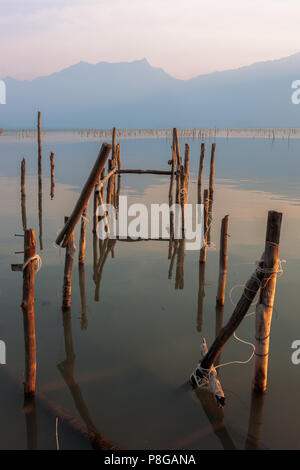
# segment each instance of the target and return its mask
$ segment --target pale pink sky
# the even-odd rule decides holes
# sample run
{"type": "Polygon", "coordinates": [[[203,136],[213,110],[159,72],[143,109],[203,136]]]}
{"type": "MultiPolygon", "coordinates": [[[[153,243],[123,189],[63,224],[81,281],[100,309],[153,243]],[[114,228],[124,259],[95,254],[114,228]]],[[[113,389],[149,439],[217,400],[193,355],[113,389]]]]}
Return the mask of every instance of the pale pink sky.
{"type": "Polygon", "coordinates": [[[27,0],[0,0],[0,77],[10,76],[21,79],[28,79],[54,72],[82,60],[92,63],[103,61],[115,62],[136,60],[146,57],[153,66],[158,66],[177,78],[189,78],[199,74],[246,65],[255,62],[288,56],[300,50],[299,20],[300,16],[300,0],[294,0],[27,0]]]}

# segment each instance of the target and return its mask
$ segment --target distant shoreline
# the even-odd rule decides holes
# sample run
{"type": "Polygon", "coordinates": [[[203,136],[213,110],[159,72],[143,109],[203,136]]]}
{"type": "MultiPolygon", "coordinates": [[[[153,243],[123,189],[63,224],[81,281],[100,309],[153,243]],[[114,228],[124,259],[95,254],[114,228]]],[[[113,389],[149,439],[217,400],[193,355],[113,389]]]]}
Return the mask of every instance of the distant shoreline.
{"type": "MultiPolygon", "coordinates": [[[[212,128],[205,128],[183,129],[178,129],[178,134],[180,139],[195,139],[200,140],[220,138],[246,138],[271,140],[280,139],[300,139],[300,128],[233,128],[229,129],[223,128],[216,129],[212,128]]],[[[78,142],[97,141],[105,139],[110,139],[112,135],[112,129],[76,129],[72,130],[46,130],[42,132],[44,141],[69,142],[67,141],[78,142]]],[[[172,128],[167,129],[117,129],[117,139],[132,139],[163,138],[172,139],[172,128]]],[[[36,130],[4,130],[0,135],[0,143],[6,143],[19,141],[30,142],[36,141],[37,135],[36,130]]]]}

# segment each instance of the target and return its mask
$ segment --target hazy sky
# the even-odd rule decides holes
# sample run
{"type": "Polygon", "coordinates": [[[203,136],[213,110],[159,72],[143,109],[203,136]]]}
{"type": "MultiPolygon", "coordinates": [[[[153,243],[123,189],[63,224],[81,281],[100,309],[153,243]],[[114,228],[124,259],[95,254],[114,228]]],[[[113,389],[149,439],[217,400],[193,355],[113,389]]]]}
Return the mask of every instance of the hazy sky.
{"type": "Polygon", "coordinates": [[[130,61],[146,57],[152,65],[161,67],[172,75],[181,78],[188,78],[199,74],[246,65],[254,62],[287,56],[300,51],[300,37],[299,30],[300,0],[0,0],[0,77],[11,76],[18,78],[29,78],[54,72],[81,60],[93,63],[101,61],[130,61]]]}

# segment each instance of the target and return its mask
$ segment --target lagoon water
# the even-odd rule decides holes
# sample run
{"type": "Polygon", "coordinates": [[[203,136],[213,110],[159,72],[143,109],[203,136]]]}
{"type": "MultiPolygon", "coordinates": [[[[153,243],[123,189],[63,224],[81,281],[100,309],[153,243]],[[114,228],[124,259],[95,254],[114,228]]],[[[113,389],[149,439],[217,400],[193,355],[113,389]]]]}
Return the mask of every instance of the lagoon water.
{"type": "MultiPolygon", "coordinates": [[[[82,303],[77,256],[77,250],[73,270],[71,315],[66,317],[61,310],[64,261],[64,250],[55,247],[53,243],[66,215],[70,213],[97,155],[102,141],[82,142],[72,138],[43,141],[42,251],[39,245],[37,147],[34,142],[16,136],[5,140],[0,135],[0,339],[6,342],[8,364],[0,366],[0,448],[5,449],[26,449],[34,440],[38,449],[56,449],[56,416],[43,404],[48,400],[97,429],[104,439],[124,449],[229,449],[233,448],[300,449],[299,431],[300,413],[299,404],[300,366],[291,364],[292,342],[300,337],[299,289],[300,285],[300,141],[235,138],[217,138],[215,184],[211,238],[205,269],[205,297],[199,295],[199,252],[186,251],[184,262],[184,289],[175,290],[175,267],[169,280],[168,241],[116,242],[113,258],[109,255],[104,267],[100,288],[99,301],[95,301],[95,284],[93,277],[92,204],[88,209],[85,285],[86,309],[82,303]],[[223,216],[229,214],[229,262],[223,324],[228,320],[242,291],[242,286],[252,272],[264,246],[267,212],[272,209],[283,212],[280,258],[286,260],[278,280],[271,333],[268,390],[263,399],[250,396],[254,361],[244,365],[231,365],[220,368],[220,378],[228,401],[224,410],[219,411],[207,390],[193,391],[187,382],[200,357],[200,343],[203,337],[211,344],[222,319],[215,308],[218,268],[220,224],[223,216]],[[10,265],[22,262],[23,239],[13,235],[22,233],[20,193],[20,161],[26,157],[27,197],[27,226],[36,230],[37,246],[43,265],[36,277],[35,306],[37,349],[37,379],[36,428],[29,425],[23,405],[24,347],[22,311],[20,307],[22,292],[22,274],[11,271],[10,265]],[[55,152],[55,197],[50,200],[50,151],[55,152]],[[199,319],[199,303],[203,302],[203,318],[199,319]]],[[[122,168],[168,169],[171,141],[163,139],[125,139],[121,141],[122,168]]],[[[168,202],[168,176],[123,175],[121,195],[128,195],[130,202],[168,202]]],[[[60,449],[88,449],[91,445],[59,418],[57,424],[60,449]]],[[[251,348],[232,339],[221,354],[220,363],[248,359],[251,348]]],[[[189,139],[191,153],[190,202],[196,201],[200,141],[189,139]]],[[[254,343],[254,315],[245,319],[237,332],[241,338],[254,343]]],[[[207,139],[203,188],[207,187],[211,141],[207,139]]],[[[74,240],[78,247],[79,231],[77,227],[74,240]]]]}

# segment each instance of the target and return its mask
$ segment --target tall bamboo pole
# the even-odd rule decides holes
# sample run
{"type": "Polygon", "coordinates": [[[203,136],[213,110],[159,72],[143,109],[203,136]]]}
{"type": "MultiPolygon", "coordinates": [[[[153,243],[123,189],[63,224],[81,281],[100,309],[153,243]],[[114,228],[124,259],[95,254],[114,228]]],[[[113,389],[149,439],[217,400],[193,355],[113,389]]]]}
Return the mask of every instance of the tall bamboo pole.
{"type": "MultiPolygon", "coordinates": [[[[263,255],[259,264],[256,268],[250,279],[246,283],[242,296],[237,304],[231,317],[226,325],[222,329],[202,361],[201,366],[204,369],[210,369],[226,344],[240,324],[245,316],[257,293],[265,277],[264,270],[264,263],[265,255],[263,255]]],[[[270,211],[268,217],[267,235],[265,245],[265,249],[264,253],[267,253],[266,258],[267,263],[266,270],[270,269],[275,271],[276,252],[278,257],[278,251],[282,214],[274,211],[270,211]]],[[[258,313],[264,312],[268,313],[269,308],[272,310],[273,305],[267,307],[264,303],[266,299],[265,293],[259,305],[264,305],[260,308],[258,313]]],[[[274,285],[274,274],[269,274],[271,289],[274,285]]],[[[263,370],[264,374],[260,375],[265,379],[265,370],[263,370]]],[[[270,284],[268,280],[266,287],[270,284]]],[[[272,302],[272,298],[269,295],[269,298],[272,302]]],[[[259,355],[261,350],[259,346],[259,355]]],[[[262,344],[266,344],[264,341],[262,344]]],[[[260,371],[262,371],[260,366],[260,371]]]]}
{"type": "Polygon", "coordinates": [[[213,199],[214,187],[214,183],[215,165],[215,159],[216,143],[213,143],[211,149],[210,169],[209,183],[210,197],[212,199],[213,199]]]}
{"type": "Polygon", "coordinates": [[[21,164],[21,204],[22,220],[23,230],[25,231],[27,227],[26,207],[26,165],[25,158],[23,158],[21,164]]]}
{"type": "Polygon", "coordinates": [[[197,186],[198,192],[198,196],[197,200],[198,204],[201,204],[201,200],[202,182],[203,169],[204,165],[205,153],[206,148],[205,143],[201,143],[201,150],[199,163],[198,178],[198,182],[197,186]]]}
{"type": "Polygon", "coordinates": [[[275,295],[277,275],[279,260],[279,245],[282,217],[282,213],[274,211],[269,211],[266,238],[266,245],[264,255],[263,276],[260,294],[259,301],[256,307],[255,326],[256,335],[254,378],[253,385],[254,389],[259,392],[264,392],[267,388],[267,379],[270,335],[273,308],[275,295]]]}

